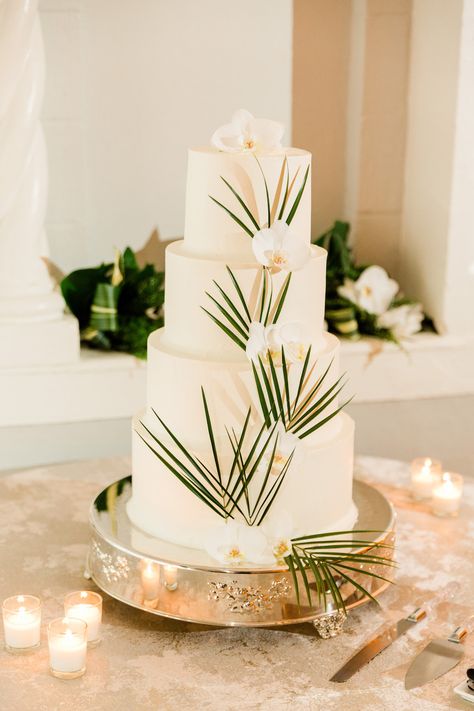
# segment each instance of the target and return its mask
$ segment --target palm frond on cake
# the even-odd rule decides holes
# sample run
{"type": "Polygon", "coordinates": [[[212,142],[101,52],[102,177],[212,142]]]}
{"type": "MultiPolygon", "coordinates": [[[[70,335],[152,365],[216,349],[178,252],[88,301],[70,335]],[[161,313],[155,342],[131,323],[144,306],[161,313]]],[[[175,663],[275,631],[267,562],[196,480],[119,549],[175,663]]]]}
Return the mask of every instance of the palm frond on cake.
{"type": "Polygon", "coordinates": [[[281,350],[281,367],[276,367],[272,355],[267,353],[268,367],[259,356],[258,362],[259,368],[252,362],[252,367],[262,413],[268,427],[276,420],[282,420],[286,430],[303,439],[326,424],[345,408],[352,398],[348,399],[335,409],[324,416],[325,412],[330,405],[336,401],[346,384],[342,375],[331,385],[323,389],[331,367],[332,361],[321,375],[310,385],[310,381],[316,362],[309,366],[311,353],[311,345],[307,351],[299,378],[295,396],[293,394],[290,385],[288,374],[290,365],[287,361],[284,346],[281,350]]]}
{"type": "Polygon", "coordinates": [[[352,585],[359,593],[377,602],[366,585],[357,580],[361,575],[369,580],[376,579],[391,583],[391,578],[381,575],[380,570],[396,567],[396,562],[382,553],[393,550],[393,545],[360,538],[362,534],[376,534],[381,532],[370,530],[345,530],[297,537],[291,540],[291,553],[284,558],[291,573],[298,603],[301,604],[301,586],[304,588],[308,604],[312,607],[315,593],[319,606],[327,607],[328,596],[337,609],[345,610],[345,603],[340,587],[345,583],[352,585]]]}
{"type": "Polygon", "coordinates": [[[296,182],[298,170],[290,181],[288,162],[286,156],[283,160],[281,169],[280,180],[285,177],[285,187],[281,192],[277,189],[271,200],[267,180],[258,158],[254,156],[261,173],[265,191],[266,219],[265,225],[260,225],[258,219],[244,199],[234,186],[222,176],[219,176],[245,213],[243,219],[239,218],[235,211],[209,194],[210,199],[230,216],[235,223],[251,237],[265,226],[269,227],[275,219],[285,221],[289,226],[295,215],[304,192],[309,174],[310,166],[308,165],[300,185],[294,199],[289,208],[290,197],[296,182]]]}
{"type": "Polygon", "coordinates": [[[207,506],[223,519],[233,518],[238,512],[249,526],[260,525],[263,521],[280,489],[293,458],[292,452],[275,475],[274,462],[278,443],[277,422],[269,430],[263,425],[252,439],[249,433],[249,425],[251,417],[251,408],[247,412],[244,423],[239,433],[226,430],[233,456],[227,471],[223,466],[216,441],[214,430],[204,389],[201,388],[204,414],[206,422],[213,462],[213,467],[209,466],[189,450],[153,409],[152,411],[172,443],[168,444],[142,421],[141,424],[149,437],[137,432],[145,444],[173,475],[207,506]],[[258,482],[251,487],[249,486],[258,478],[258,482]]]}
{"type": "Polygon", "coordinates": [[[213,320],[216,325],[242,349],[246,350],[246,343],[249,337],[250,324],[254,321],[259,321],[266,326],[277,322],[281,313],[291,280],[291,271],[286,277],[278,293],[274,296],[273,281],[269,272],[265,267],[261,267],[261,283],[254,314],[251,313],[237,279],[231,269],[226,266],[233,288],[230,296],[216,280],[212,281],[218,292],[217,297],[206,291],[207,296],[212,302],[217,312],[213,313],[206,308],[202,306],[203,311],[213,320]]]}
{"type": "MultiPolygon", "coordinates": [[[[286,430],[295,433],[301,439],[311,434],[331,420],[349,403],[350,399],[321,419],[325,411],[338,397],[345,385],[343,374],[333,384],[323,390],[332,362],[312,384],[311,377],[317,362],[310,363],[312,349],[309,345],[305,355],[301,372],[295,394],[291,392],[288,374],[292,364],[288,362],[284,346],[280,352],[281,367],[277,366],[270,350],[258,358],[257,363],[251,360],[252,368],[262,415],[267,428],[279,420],[283,422],[286,430]]],[[[227,267],[235,293],[231,296],[215,281],[221,300],[206,292],[218,311],[218,317],[203,306],[205,312],[227,336],[231,338],[242,350],[246,350],[250,326],[253,320],[238,281],[231,269],[227,267]]],[[[287,276],[276,298],[273,298],[272,278],[267,269],[262,268],[262,278],[256,308],[258,321],[266,326],[277,322],[281,312],[291,280],[291,271],[287,276]]]]}

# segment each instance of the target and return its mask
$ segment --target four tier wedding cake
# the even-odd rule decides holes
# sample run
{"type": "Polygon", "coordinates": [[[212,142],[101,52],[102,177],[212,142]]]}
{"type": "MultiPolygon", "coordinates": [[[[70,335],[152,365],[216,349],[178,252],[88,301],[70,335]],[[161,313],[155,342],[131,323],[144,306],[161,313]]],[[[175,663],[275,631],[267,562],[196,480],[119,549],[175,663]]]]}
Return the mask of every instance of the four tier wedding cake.
{"type": "Polygon", "coordinates": [[[213,134],[210,146],[189,150],[184,239],[167,246],[165,327],[151,334],[148,344],[147,410],[133,422],[133,494],[127,509],[132,523],[144,532],[183,546],[206,550],[214,559],[231,564],[282,563],[293,536],[351,529],[357,516],[352,497],[354,423],[341,411],[338,339],[324,330],[324,308],[326,251],[311,244],[311,155],[304,150],[281,147],[283,128],[276,122],[259,119],[242,110],[213,134]]]}

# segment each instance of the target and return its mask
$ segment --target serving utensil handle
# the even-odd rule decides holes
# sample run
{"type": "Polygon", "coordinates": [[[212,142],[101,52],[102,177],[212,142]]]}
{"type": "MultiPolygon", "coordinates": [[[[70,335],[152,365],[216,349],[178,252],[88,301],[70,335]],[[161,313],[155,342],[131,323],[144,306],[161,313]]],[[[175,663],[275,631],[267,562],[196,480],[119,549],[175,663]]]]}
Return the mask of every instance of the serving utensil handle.
{"type": "Polygon", "coordinates": [[[426,610],[422,607],[418,607],[409,615],[405,618],[411,622],[415,623],[424,618],[427,614],[426,610]]]}
{"type": "Polygon", "coordinates": [[[456,628],[449,637],[449,641],[457,643],[462,642],[462,641],[466,635],[474,631],[474,613],[466,620],[464,624],[456,628]]]}

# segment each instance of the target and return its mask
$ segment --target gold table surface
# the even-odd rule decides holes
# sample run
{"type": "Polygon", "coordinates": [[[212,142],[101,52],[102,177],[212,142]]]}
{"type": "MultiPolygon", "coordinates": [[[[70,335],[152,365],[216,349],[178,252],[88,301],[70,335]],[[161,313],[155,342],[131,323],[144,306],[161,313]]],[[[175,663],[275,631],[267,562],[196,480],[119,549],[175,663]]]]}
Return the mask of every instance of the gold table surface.
{"type": "Polygon", "coordinates": [[[129,460],[115,459],[47,466],[0,476],[0,599],[23,592],[39,595],[43,601],[42,645],[38,651],[25,656],[13,656],[0,649],[0,711],[90,711],[134,711],[192,709],[216,711],[305,709],[331,711],[433,711],[444,709],[469,709],[470,705],[454,695],[452,690],[464,677],[466,667],[474,664],[474,632],[465,639],[465,661],[443,677],[420,689],[405,691],[403,681],[408,663],[432,636],[446,636],[474,612],[474,479],[466,481],[461,514],[457,519],[438,519],[430,514],[427,506],[412,502],[407,492],[408,466],[402,462],[364,457],[358,460],[356,476],[379,486],[395,506],[398,516],[397,584],[381,596],[381,609],[372,603],[352,611],[341,636],[330,640],[319,640],[310,624],[279,630],[205,627],[159,618],[104,597],[103,644],[88,652],[87,674],[73,682],[54,679],[48,672],[46,623],[62,614],[62,601],[67,591],[95,587],[82,577],[88,541],[88,511],[91,500],[104,485],[129,473],[129,460]],[[435,597],[438,601],[427,620],[392,645],[344,685],[328,682],[331,675],[380,625],[435,597]],[[457,581],[455,599],[447,597],[453,581],[457,581]]]}

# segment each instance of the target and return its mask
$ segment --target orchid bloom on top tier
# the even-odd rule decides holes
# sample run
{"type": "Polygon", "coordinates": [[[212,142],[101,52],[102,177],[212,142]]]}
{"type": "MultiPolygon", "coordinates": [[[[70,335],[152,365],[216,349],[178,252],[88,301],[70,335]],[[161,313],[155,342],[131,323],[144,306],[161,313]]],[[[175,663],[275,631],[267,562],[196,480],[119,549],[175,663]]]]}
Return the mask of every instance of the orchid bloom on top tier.
{"type": "Polygon", "coordinates": [[[278,271],[282,270],[290,272],[301,269],[308,261],[311,253],[309,244],[296,234],[292,232],[288,224],[282,220],[277,220],[269,227],[256,231],[252,241],[252,246],[255,257],[262,265],[278,271]]]}
{"type": "Polygon", "coordinates": [[[240,152],[244,151],[259,152],[270,152],[282,149],[281,141],[284,131],[283,125],[272,120],[255,118],[251,113],[244,109],[240,109],[233,114],[231,122],[218,128],[211,138],[211,144],[218,149],[225,152],[240,152]]]}
{"type": "Polygon", "coordinates": [[[246,345],[246,353],[249,360],[256,361],[260,358],[264,363],[268,363],[270,356],[275,366],[280,366],[282,362],[282,348],[284,348],[286,363],[304,361],[308,350],[308,343],[304,336],[302,325],[296,322],[284,324],[272,324],[266,327],[260,322],[250,322],[249,331],[249,338],[246,345]]]}
{"type": "Polygon", "coordinates": [[[389,277],[387,273],[382,267],[374,265],[366,268],[355,282],[347,278],[343,285],[338,288],[338,294],[353,303],[361,309],[371,314],[378,315],[385,313],[390,306],[399,289],[398,283],[389,277]]]}

